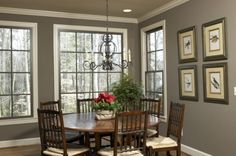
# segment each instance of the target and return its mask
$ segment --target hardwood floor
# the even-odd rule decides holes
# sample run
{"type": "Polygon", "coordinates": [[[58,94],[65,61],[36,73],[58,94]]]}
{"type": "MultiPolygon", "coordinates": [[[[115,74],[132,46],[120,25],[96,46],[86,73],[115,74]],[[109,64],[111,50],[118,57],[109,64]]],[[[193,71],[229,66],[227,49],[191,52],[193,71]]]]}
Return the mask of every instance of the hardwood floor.
{"type": "MultiPolygon", "coordinates": [[[[40,145],[31,145],[29,146],[22,146],[18,147],[6,148],[0,149],[0,155],[5,156],[40,156],[40,147],[41,149],[40,145]]],[[[159,156],[165,156],[165,153],[160,153],[159,156]]],[[[189,155],[182,153],[181,156],[189,156],[189,155]]],[[[172,156],[175,156],[175,154],[172,154],[172,156]]]]}

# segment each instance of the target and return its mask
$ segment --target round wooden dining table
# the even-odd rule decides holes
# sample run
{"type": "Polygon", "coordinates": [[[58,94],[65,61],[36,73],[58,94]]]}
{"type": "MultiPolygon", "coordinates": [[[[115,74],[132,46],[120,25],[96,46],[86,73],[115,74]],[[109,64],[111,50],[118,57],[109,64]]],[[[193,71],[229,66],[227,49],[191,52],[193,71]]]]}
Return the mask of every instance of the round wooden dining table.
{"type": "MultiPolygon", "coordinates": [[[[85,132],[86,136],[86,143],[89,144],[89,140],[88,136],[89,132],[93,132],[95,135],[95,149],[98,150],[100,149],[100,145],[101,143],[99,138],[99,133],[110,132],[114,132],[115,128],[115,121],[114,119],[102,120],[96,120],[95,117],[95,112],[91,112],[87,113],[77,113],[67,114],[63,115],[65,129],[70,130],[82,132],[85,132]]],[[[148,117],[148,120],[147,127],[153,127],[157,126],[159,122],[158,117],[150,114],[148,117]]]]}

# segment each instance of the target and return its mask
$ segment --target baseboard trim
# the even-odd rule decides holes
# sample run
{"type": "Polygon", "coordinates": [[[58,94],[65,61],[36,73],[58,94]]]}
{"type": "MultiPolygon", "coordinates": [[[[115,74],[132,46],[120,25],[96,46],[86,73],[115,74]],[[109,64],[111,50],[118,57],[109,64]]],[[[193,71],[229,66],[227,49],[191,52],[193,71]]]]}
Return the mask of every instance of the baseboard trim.
{"type": "Polygon", "coordinates": [[[38,137],[36,138],[32,138],[24,139],[14,140],[0,141],[0,148],[12,147],[19,146],[31,145],[36,144],[40,144],[40,138],[38,137]]]}
{"type": "Polygon", "coordinates": [[[185,145],[181,144],[181,149],[183,152],[192,156],[213,156],[211,155],[206,153],[193,148],[185,145]]]}

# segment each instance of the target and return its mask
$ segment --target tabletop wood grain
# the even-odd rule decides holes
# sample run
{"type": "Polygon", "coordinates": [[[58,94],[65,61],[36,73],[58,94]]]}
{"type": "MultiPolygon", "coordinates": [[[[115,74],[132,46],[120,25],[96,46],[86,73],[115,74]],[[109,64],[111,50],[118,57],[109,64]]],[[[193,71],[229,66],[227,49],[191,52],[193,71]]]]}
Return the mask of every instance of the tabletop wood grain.
{"type": "MultiPolygon", "coordinates": [[[[95,112],[91,112],[89,113],[76,113],[63,115],[64,121],[64,126],[66,129],[82,131],[87,132],[93,132],[97,133],[102,132],[114,132],[115,125],[115,121],[114,119],[104,120],[96,120],[95,117],[95,112]]],[[[149,115],[148,117],[148,121],[147,126],[150,127],[156,126],[158,123],[159,122],[157,117],[152,115],[149,115]]]]}

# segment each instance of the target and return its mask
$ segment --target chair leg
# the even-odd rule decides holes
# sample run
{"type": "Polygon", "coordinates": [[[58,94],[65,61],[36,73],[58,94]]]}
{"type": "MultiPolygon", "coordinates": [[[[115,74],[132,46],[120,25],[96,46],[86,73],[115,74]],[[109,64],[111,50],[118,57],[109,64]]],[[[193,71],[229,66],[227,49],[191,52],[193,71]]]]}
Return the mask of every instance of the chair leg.
{"type": "Polygon", "coordinates": [[[181,156],[181,145],[179,145],[176,151],[176,155],[179,156],[181,156]]]}
{"type": "Polygon", "coordinates": [[[170,151],[167,151],[166,154],[167,156],[171,156],[170,151]]]}
{"type": "Polygon", "coordinates": [[[176,154],[177,156],[181,156],[181,149],[179,147],[176,152],[176,154]]]}
{"type": "Polygon", "coordinates": [[[110,141],[111,147],[114,147],[114,134],[112,132],[110,135],[110,141]]]}

